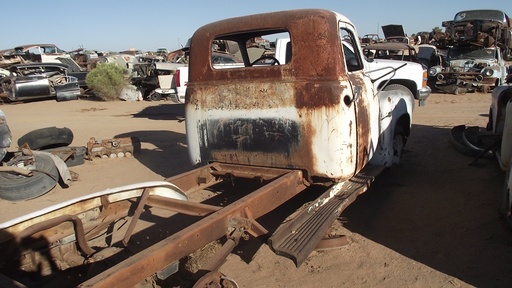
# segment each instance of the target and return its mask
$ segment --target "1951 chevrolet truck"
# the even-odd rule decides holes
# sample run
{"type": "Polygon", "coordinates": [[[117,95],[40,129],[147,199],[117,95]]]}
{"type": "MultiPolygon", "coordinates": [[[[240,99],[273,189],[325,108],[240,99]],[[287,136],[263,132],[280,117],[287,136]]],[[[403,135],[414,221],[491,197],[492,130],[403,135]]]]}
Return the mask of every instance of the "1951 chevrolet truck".
{"type": "Polygon", "coordinates": [[[247,16],[223,20],[200,27],[192,37],[190,51],[190,72],[185,105],[188,148],[191,161],[197,168],[161,181],[134,184],[102,191],[48,207],[0,224],[0,245],[3,251],[10,251],[1,255],[1,284],[28,286],[131,287],[147,279],[166,287],[173,286],[172,276],[180,271],[179,260],[215,240],[222,244],[220,250],[190,278],[197,287],[230,287],[237,286],[217,270],[241,239],[261,236],[276,253],[291,258],[298,267],[323,240],[326,233],[342,211],[369,187],[375,176],[385,168],[398,163],[404,146],[410,133],[415,97],[424,102],[429,93],[415,95],[401,89],[379,91],[374,84],[377,78],[401,68],[384,67],[382,71],[370,71],[364,59],[355,26],[343,15],[327,10],[305,9],[247,16]],[[146,247],[140,247],[139,241],[130,241],[136,230],[138,235],[146,233],[138,224],[147,216],[156,215],[158,209],[176,212],[175,216],[191,216],[192,222],[165,218],[167,229],[189,223],[161,240],[155,235],[143,239],[158,239],[146,247]],[[257,220],[299,194],[315,198],[276,229],[265,226],[257,220]],[[253,57],[247,44],[256,39],[271,39],[277,36],[290,37],[288,56],[284,62],[268,55],[253,57]],[[232,49],[239,51],[243,62],[235,65],[216,66],[212,64],[213,43],[225,43],[232,49]],[[231,201],[213,205],[209,202],[196,202],[189,200],[191,195],[213,191],[231,201]],[[353,48],[347,49],[343,43],[350,43],[353,48]],[[151,213],[142,213],[150,207],[151,213]]]}

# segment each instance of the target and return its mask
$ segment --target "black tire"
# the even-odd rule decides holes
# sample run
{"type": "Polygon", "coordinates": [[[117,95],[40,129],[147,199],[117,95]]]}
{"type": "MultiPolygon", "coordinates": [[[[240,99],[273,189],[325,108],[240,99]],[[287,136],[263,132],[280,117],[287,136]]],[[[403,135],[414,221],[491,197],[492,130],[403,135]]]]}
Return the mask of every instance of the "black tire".
{"type": "Polygon", "coordinates": [[[403,150],[407,141],[407,137],[405,132],[402,126],[398,125],[395,128],[392,145],[393,151],[393,162],[392,160],[393,165],[398,165],[402,156],[403,150]]]}
{"type": "Polygon", "coordinates": [[[391,84],[386,86],[385,86],[383,90],[384,91],[399,90],[403,92],[412,97],[414,97],[413,93],[405,86],[401,84],[391,84]]]}
{"type": "Polygon", "coordinates": [[[160,101],[162,99],[162,95],[160,93],[154,92],[150,95],[150,100],[153,101],[160,101]]]}
{"type": "Polygon", "coordinates": [[[14,201],[26,200],[38,197],[52,190],[56,185],[59,179],[59,173],[51,157],[44,155],[34,155],[35,161],[35,169],[32,176],[25,176],[9,172],[0,172],[0,198],[5,200],[14,201]]]}
{"type": "Polygon", "coordinates": [[[20,148],[23,144],[27,143],[31,149],[44,149],[70,145],[73,140],[73,135],[72,131],[68,128],[46,127],[48,128],[43,128],[32,131],[24,135],[18,139],[18,145],[20,148]]]}
{"type": "Polygon", "coordinates": [[[151,97],[151,101],[158,101],[162,100],[162,94],[158,93],[156,93],[156,92],[152,94],[151,97]]]}
{"type": "Polygon", "coordinates": [[[67,146],[65,147],[59,147],[55,148],[45,149],[43,151],[51,153],[61,158],[65,163],[68,167],[72,167],[84,164],[87,150],[86,146],[67,146]]]}
{"type": "Polygon", "coordinates": [[[460,153],[467,156],[475,157],[479,155],[481,151],[473,149],[472,147],[467,147],[469,146],[465,145],[464,138],[464,131],[468,128],[464,125],[459,125],[454,127],[453,127],[450,132],[450,141],[455,150],[456,150],[460,153]]]}

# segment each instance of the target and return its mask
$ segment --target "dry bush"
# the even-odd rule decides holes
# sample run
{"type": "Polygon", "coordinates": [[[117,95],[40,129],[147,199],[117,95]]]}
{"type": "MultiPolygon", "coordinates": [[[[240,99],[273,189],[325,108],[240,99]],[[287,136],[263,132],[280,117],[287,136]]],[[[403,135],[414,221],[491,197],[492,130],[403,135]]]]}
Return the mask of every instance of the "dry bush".
{"type": "Polygon", "coordinates": [[[118,100],[121,92],[124,87],[129,84],[129,80],[126,77],[126,69],[118,64],[114,63],[99,63],[97,67],[87,74],[86,81],[87,86],[91,88],[95,95],[106,101],[118,100]]]}

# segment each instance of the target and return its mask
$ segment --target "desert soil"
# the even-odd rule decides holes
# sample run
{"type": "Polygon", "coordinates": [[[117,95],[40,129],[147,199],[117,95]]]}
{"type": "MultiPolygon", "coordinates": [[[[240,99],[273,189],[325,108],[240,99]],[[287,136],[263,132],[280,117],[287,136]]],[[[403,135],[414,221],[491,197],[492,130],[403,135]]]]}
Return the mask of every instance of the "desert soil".
{"type": "MultiPolygon", "coordinates": [[[[425,107],[415,107],[412,130],[400,165],[382,173],[370,188],[342,213],[338,223],[343,226],[339,229],[349,236],[349,244],[340,248],[313,252],[298,269],[291,260],[274,254],[265,243],[265,239],[253,239],[237,247],[221,268],[221,272],[236,281],[240,287],[512,287],[512,233],[499,221],[498,208],[504,174],[493,158],[481,158],[473,165],[469,165],[474,159],[459,153],[450,145],[449,137],[451,128],[460,124],[485,127],[490,101],[490,94],[473,93],[464,95],[432,94],[425,107]]],[[[58,186],[48,193],[36,199],[20,202],[0,201],[0,221],[21,215],[30,210],[37,210],[63,200],[113,187],[145,181],[161,180],[191,169],[187,152],[183,106],[164,101],[156,102],[102,102],[83,99],[77,101],[57,102],[52,100],[0,106],[7,116],[13,137],[12,152],[17,149],[16,140],[34,129],[53,126],[70,128],[74,134],[73,146],[84,146],[91,137],[102,139],[135,136],[141,140],[141,154],[137,157],[92,160],[70,169],[79,174],[79,179],[67,188],[58,186]]]]}

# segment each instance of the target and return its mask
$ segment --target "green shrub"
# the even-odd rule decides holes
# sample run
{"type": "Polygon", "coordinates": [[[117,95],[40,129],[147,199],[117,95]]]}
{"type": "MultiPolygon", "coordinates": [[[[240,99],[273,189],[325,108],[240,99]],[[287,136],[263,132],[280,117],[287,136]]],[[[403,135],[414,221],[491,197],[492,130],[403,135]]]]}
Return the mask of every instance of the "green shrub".
{"type": "Polygon", "coordinates": [[[127,70],[118,64],[114,63],[99,63],[97,67],[88,73],[86,77],[86,83],[88,87],[92,89],[95,95],[106,101],[117,100],[122,90],[125,86],[129,84],[129,80],[125,76],[127,70]]]}

